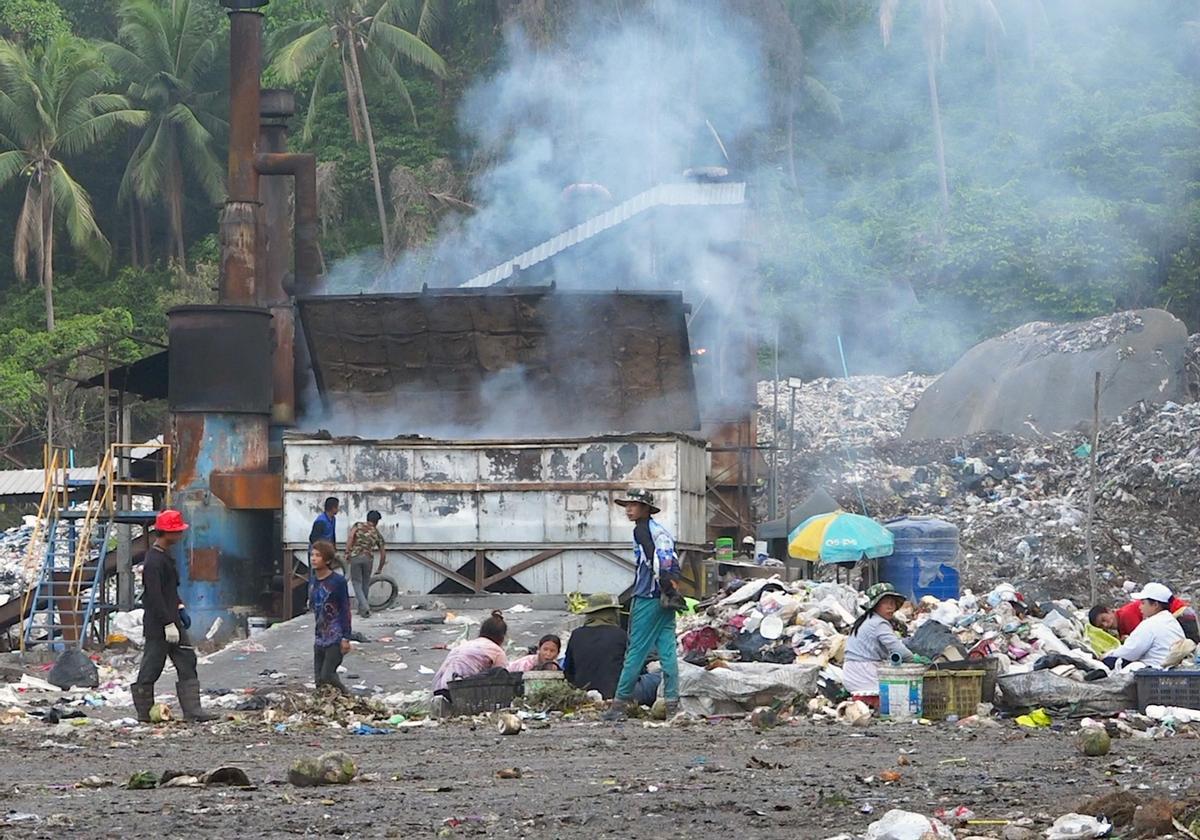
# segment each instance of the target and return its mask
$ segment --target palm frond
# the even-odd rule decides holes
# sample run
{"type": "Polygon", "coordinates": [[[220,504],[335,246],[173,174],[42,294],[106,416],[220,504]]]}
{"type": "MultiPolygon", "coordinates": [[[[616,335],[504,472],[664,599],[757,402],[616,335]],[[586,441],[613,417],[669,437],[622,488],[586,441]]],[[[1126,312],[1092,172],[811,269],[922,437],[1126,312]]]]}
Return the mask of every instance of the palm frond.
{"type": "Polygon", "coordinates": [[[138,126],[146,124],[149,118],[148,111],[128,108],[94,115],[62,135],[57,140],[56,147],[68,155],[79,154],[104,139],[113,131],[122,126],[138,126]]]}
{"type": "Polygon", "coordinates": [[[42,245],[39,191],[31,178],[26,187],[25,195],[18,218],[14,237],[13,258],[14,273],[24,281],[28,281],[28,262],[31,253],[40,253],[42,245]]]}
{"type": "Polygon", "coordinates": [[[152,76],[152,71],[141,56],[119,43],[105,42],[100,47],[101,53],[122,78],[131,83],[142,82],[152,76]]]}
{"type": "Polygon", "coordinates": [[[447,72],[445,63],[441,56],[426,43],[412,33],[377,18],[371,26],[368,38],[368,51],[373,47],[378,46],[395,55],[401,57],[419,67],[429,70],[439,77],[445,77],[447,72]]]}
{"type": "Polygon", "coordinates": [[[149,143],[140,154],[136,153],[129,163],[131,183],[137,197],[145,203],[149,203],[160,196],[164,190],[173,152],[173,138],[170,127],[165,119],[159,119],[154,127],[153,134],[149,143]]]}
{"type": "Polygon", "coordinates": [[[376,50],[367,50],[364,56],[366,65],[373,75],[378,83],[390,93],[397,93],[408,107],[413,120],[414,126],[418,126],[418,118],[407,85],[402,77],[388,58],[376,50]]]}
{"type": "Polygon", "coordinates": [[[313,126],[319,98],[329,86],[331,78],[340,68],[341,63],[340,58],[335,52],[329,51],[323,60],[318,70],[310,96],[309,104],[306,112],[302,132],[302,140],[306,143],[311,140],[313,126]]]}
{"type": "Polygon", "coordinates": [[[327,26],[321,26],[295,39],[281,48],[270,66],[284,81],[291,82],[298,81],[305,71],[315,64],[322,55],[330,50],[334,43],[333,34],[327,26]]]}
{"type": "Polygon", "coordinates": [[[178,104],[167,115],[169,122],[180,131],[186,153],[179,156],[188,161],[188,167],[210,199],[218,202],[225,194],[225,172],[215,152],[213,137],[197,118],[195,114],[183,104],[178,104]]]}
{"type": "Polygon", "coordinates": [[[21,149],[13,149],[5,152],[0,152],[0,187],[2,187],[25,169],[28,164],[29,158],[26,152],[21,149]]]}
{"type": "Polygon", "coordinates": [[[840,99],[818,80],[812,76],[806,74],[802,81],[802,87],[806,95],[818,110],[832,117],[840,124],[843,118],[840,106],[840,99]]]}
{"type": "Polygon", "coordinates": [[[68,235],[73,247],[101,266],[106,266],[110,255],[109,243],[97,225],[88,193],[67,171],[60,163],[51,167],[50,175],[53,189],[55,208],[65,222],[68,235]]]}

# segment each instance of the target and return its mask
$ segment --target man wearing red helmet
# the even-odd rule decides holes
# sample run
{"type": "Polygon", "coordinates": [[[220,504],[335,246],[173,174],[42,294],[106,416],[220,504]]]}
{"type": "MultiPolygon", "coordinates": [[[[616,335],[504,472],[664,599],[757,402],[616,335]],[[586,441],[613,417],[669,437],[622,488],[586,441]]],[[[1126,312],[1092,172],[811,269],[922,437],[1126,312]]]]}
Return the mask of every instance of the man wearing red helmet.
{"type": "Polygon", "coordinates": [[[154,703],[154,688],[169,656],[177,672],[177,694],[185,720],[201,722],[214,720],[215,716],[204,712],[201,707],[196,654],[187,633],[190,623],[178,594],[179,574],[170,549],[180,542],[188,526],[178,511],[166,509],[156,516],[152,545],[146,552],[143,567],[143,594],[145,646],[138,676],[131,688],[134,705],[139,722],[150,722],[150,710],[154,703]]]}

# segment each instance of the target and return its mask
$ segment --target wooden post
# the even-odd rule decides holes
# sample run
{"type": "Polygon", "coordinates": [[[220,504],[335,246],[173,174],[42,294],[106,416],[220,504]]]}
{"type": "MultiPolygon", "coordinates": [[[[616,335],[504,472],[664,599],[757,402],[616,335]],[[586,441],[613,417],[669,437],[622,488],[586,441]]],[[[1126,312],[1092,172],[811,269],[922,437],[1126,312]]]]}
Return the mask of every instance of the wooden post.
{"type": "Polygon", "coordinates": [[[1093,526],[1097,479],[1097,455],[1100,421],[1099,405],[1100,397],[1101,373],[1096,371],[1094,381],[1093,422],[1092,435],[1089,457],[1089,481],[1086,528],[1085,533],[1085,550],[1087,559],[1090,595],[1090,603],[1095,605],[1097,596],[1095,554],[1093,542],[1093,526]]]}

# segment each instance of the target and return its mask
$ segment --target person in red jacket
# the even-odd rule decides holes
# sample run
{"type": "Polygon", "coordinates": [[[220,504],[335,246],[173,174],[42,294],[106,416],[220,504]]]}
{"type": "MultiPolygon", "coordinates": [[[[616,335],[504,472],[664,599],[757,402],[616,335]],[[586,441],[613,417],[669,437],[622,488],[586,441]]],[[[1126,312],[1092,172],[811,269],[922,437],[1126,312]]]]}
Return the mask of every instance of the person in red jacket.
{"type": "MultiPolygon", "coordinates": [[[[1128,637],[1143,619],[1139,601],[1131,601],[1123,606],[1115,609],[1103,604],[1096,605],[1089,612],[1090,623],[1123,640],[1128,637]]],[[[1189,603],[1172,594],[1170,598],[1168,609],[1179,621],[1187,637],[1193,641],[1200,643],[1200,629],[1195,611],[1191,608],[1189,603]]]]}

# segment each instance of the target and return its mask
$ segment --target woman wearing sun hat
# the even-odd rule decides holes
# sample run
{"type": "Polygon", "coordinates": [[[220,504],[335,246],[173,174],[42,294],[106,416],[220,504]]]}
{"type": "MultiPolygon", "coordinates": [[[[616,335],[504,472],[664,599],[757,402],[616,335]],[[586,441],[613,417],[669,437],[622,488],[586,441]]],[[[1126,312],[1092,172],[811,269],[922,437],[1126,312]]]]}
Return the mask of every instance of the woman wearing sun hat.
{"type": "Polygon", "coordinates": [[[846,645],[843,672],[843,685],[854,698],[875,706],[878,702],[879,689],[878,668],[891,662],[897,654],[903,662],[911,662],[917,659],[899,638],[892,623],[893,616],[906,600],[890,583],[879,583],[869,588],[866,593],[867,603],[864,612],[853,625],[846,645]]]}

